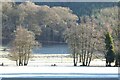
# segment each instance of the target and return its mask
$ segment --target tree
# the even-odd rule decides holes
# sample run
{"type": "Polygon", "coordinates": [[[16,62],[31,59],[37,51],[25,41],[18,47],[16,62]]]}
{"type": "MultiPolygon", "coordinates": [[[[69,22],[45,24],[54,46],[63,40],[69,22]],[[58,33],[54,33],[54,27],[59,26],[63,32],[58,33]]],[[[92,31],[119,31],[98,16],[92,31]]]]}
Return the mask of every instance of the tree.
{"type": "MultiPolygon", "coordinates": [[[[115,37],[116,35],[116,50],[115,48],[116,53],[115,62],[115,66],[116,66],[120,67],[120,22],[118,21],[118,25],[117,25],[115,30],[116,34],[115,37]]],[[[118,3],[118,13],[120,13],[120,0],[118,3]]],[[[118,20],[120,19],[120,15],[118,15],[118,20]]]]}
{"type": "Polygon", "coordinates": [[[72,55],[73,59],[74,66],[77,66],[78,58],[79,51],[78,48],[79,44],[78,46],[79,42],[78,36],[79,36],[77,32],[78,27],[77,29],[78,26],[76,22],[72,22],[74,23],[70,23],[69,22],[68,27],[65,32],[64,35],[65,35],[65,39],[69,46],[70,51],[72,55]]]}
{"type": "MultiPolygon", "coordinates": [[[[120,66],[120,25],[118,25],[117,32],[117,44],[116,53],[116,57],[115,60],[116,58],[115,65],[116,66],[120,66]]],[[[119,22],[118,24],[120,24],[119,22]]]]}
{"type": "Polygon", "coordinates": [[[82,62],[82,66],[89,66],[93,56],[93,54],[96,49],[96,47],[99,41],[98,36],[99,38],[98,34],[99,34],[96,29],[97,25],[96,27],[96,24],[94,20],[94,17],[92,16],[83,16],[85,17],[81,17],[81,22],[78,28],[79,28],[79,45],[80,43],[79,48],[79,53],[80,57],[79,55],[80,62],[82,62]]]}
{"type": "Polygon", "coordinates": [[[78,20],[78,17],[74,14],[73,13],[71,9],[66,7],[53,7],[37,5],[35,3],[28,1],[18,4],[14,4],[10,3],[3,4],[2,21],[3,19],[3,36],[4,40],[3,41],[7,43],[7,42],[11,42],[14,36],[13,34],[15,29],[16,29],[16,25],[20,25],[25,27],[26,28],[30,31],[34,32],[36,34],[36,38],[43,41],[43,42],[46,41],[64,41],[64,38],[63,33],[67,27],[67,22],[70,22],[78,20]],[[7,40],[9,41],[4,41],[7,40]],[[40,35],[41,34],[43,35],[40,35]]]}
{"type": "Polygon", "coordinates": [[[72,53],[74,66],[77,66],[78,60],[83,63],[81,64],[84,66],[89,66],[92,59],[92,56],[96,46],[98,40],[97,37],[97,33],[95,29],[96,26],[95,25],[94,20],[91,16],[91,18],[87,16],[86,16],[82,18],[81,19],[81,23],[79,24],[76,23],[78,22],[72,23],[71,24],[67,30],[66,30],[65,34],[65,38],[70,48],[70,52],[72,53]]]}
{"type": "Polygon", "coordinates": [[[16,61],[16,64],[20,66],[24,66],[22,65],[26,66],[28,63],[29,59],[31,56],[32,50],[34,46],[38,44],[35,39],[35,34],[33,32],[29,31],[26,29],[20,26],[18,26],[15,33],[15,40],[13,42],[10,55],[9,54],[10,59],[16,61]]]}
{"type": "Polygon", "coordinates": [[[114,33],[115,45],[115,54],[116,52],[115,61],[115,66],[120,66],[120,24],[119,26],[120,23],[118,21],[118,26],[116,26],[115,30],[114,28],[115,35],[114,33]]]}
{"type": "Polygon", "coordinates": [[[105,56],[106,60],[106,66],[111,66],[111,63],[114,62],[115,54],[114,48],[113,41],[112,37],[108,31],[105,36],[106,38],[105,37],[106,49],[107,51],[105,56]]]}
{"type": "Polygon", "coordinates": [[[120,52],[119,49],[119,29],[120,31],[119,22],[119,3],[118,6],[111,7],[98,10],[96,13],[94,13],[96,21],[97,21],[97,25],[98,25],[102,32],[101,31],[102,35],[103,39],[104,39],[101,43],[100,45],[104,45],[98,49],[102,49],[100,50],[104,52],[102,53],[105,53],[105,57],[107,52],[109,51],[107,50],[106,49],[106,44],[104,40],[106,39],[106,32],[110,32],[109,33],[112,37],[114,39],[113,44],[114,42],[114,53],[117,53],[113,55],[115,55],[115,59],[116,59],[115,65],[118,66],[119,62],[119,57],[120,59],[119,52],[120,52]]]}

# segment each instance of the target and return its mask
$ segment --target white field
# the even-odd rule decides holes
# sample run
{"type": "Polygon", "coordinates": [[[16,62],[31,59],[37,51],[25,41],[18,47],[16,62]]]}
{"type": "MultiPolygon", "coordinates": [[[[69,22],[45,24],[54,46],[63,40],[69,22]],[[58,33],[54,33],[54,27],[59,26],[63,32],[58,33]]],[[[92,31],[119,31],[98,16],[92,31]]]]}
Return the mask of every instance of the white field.
{"type": "MultiPolygon", "coordinates": [[[[68,54],[33,54],[32,56],[34,57],[30,58],[28,66],[32,67],[33,65],[33,67],[38,66],[36,67],[43,66],[52,66],[50,65],[55,64],[60,67],[61,66],[71,66],[69,67],[73,66],[73,58],[69,56],[71,55],[68,54]]],[[[4,66],[16,66],[16,62],[14,61],[12,61],[7,58],[6,57],[8,53],[9,55],[9,52],[5,51],[0,51],[0,64],[4,63],[4,66]]],[[[94,59],[93,61],[92,59],[90,66],[105,66],[105,60],[98,59],[94,59]]],[[[78,66],[82,64],[80,63],[78,63],[78,66]]]]}
{"type": "MultiPolygon", "coordinates": [[[[33,54],[33,56],[34,57],[30,58],[28,66],[32,66],[30,67],[35,66],[52,66],[50,65],[55,64],[60,67],[61,66],[71,66],[69,67],[73,66],[73,58],[68,55],[70,54],[33,54]]],[[[7,52],[3,51],[0,51],[0,64],[4,63],[4,66],[16,66],[16,62],[14,61],[12,61],[7,58],[6,57],[8,53],[9,55],[9,52],[5,51],[7,52]]],[[[105,60],[95,59],[91,61],[91,65],[89,66],[105,66],[105,61],[103,61],[105,60]]],[[[82,64],[80,63],[78,63],[78,66],[82,64]]]]}
{"type": "MultiPolygon", "coordinates": [[[[38,66],[36,67],[41,66],[52,66],[50,65],[55,64],[60,67],[61,66],[73,66],[73,58],[69,56],[71,55],[68,54],[33,54],[32,56],[34,57],[30,58],[28,66],[32,66],[30,67],[34,66],[38,66]]],[[[5,57],[10,53],[7,51],[1,51],[6,47],[0,47],[0,64],[4,63],[5,66],[16,66],[16,62],[14,61],[12,61],[5,57]]],[[[93,61],[92,59],[90,66],[105,66],[105,60],[98,59],[94,59],[93,61]]],[[[80,63],[78,63],[78,66],[82,64],[80,63]]]]}
{"type": "MultiPolygon", "coordinates": [[[[4,63],[4,66],[0,66],[0,77],[45,77],[49,78],[51,77],[55,77],[59,78],[60,77],[66,77],[70,78],[71,76],[74,77],[86,77],[86,75],[89,77],[113,77],[117,78],[118,76],[119,75],[115,75],[113,74],[118,74],[118,68],[116,67],[88,67],[78,66],[82,64],[80,62],[77,67],[73,67],[73,59],[69,57],[67,58],[62,56],[68,56],[70,55],[62,54],[34,54],[34,57],[30,59],[28,66],[16,66],[16,62],[14,61],[12,61],[6,58],[5,57],[6,54],[10,54],[8,53],[10,52],[0,51],[0,64],[3,63],[4,63]],[[58,66],[51,66],[52,64],[56,64],[58,66]],[[108,74],[106,75],[101,75],[102,74],[108,74]],[[100,75],[96,75],[97,74],[98,74],[100,75]],[[50,57],[51,56],[53,57],[50,57]]],[[[91,61],[91,65],[89,66],[105,66],[105,61],[103,60],[97,59],[93,59],[95,60],[91,61]]]]}
{"type": "Polygon", "coordinates": [[[83,77],[92,78],[118,78],[118,68],[116,67],[30,67],[26,66],[26,67],[21,66],[19,67],[0,67],[0,77],[24,77],[28,78],[29,77],[35,78],[33,77],[44,78],[56,78],[54,77],[59,78],[85,78],[83,77]]]}

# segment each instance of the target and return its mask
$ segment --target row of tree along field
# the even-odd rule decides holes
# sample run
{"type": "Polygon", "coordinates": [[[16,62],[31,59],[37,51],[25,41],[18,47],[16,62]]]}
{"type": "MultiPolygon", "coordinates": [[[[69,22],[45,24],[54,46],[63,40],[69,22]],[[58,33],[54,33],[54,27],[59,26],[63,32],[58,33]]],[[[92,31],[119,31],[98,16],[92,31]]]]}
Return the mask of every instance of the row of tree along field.
{"type": "Polygon", "coordinates": [[[31,54],[32,52],[32,48],[35,46],[41,45],[41,43],[39,43],[40,39],[38,36],[42,36],[44,38],[49,41],[49,40],[66,41],[69,46],[70,51],[73,57],[73,62],[76,67],[78,62],[81,62],[83,66],[89,66],[93,56],[94,52],[98,51],[104,54],[104,56],[106,60],[106,66],[111,66],[111,62],[115,62],[115,66],[120,66],[120,37],[119,16],[119,5],[112,7],[99,9],[97,10],[93,10],[92,14],[90,15],[86,15],[78,17],[77,15],[73,14],[73,12],[70,8],[66,7],[55,7],[43,6],[37,5],[31,2],[30,3],[29,1],[18,4],[12,2],[12,3],[7,2],[2,4],[2,9],[3,15],[2,13],[3,27],[3,40],[7,41],[8,40],[11,46],[11,54],[9,55],[10,59],[16,61],[16,64],[20,66],[21,65],[27,65],[31,54]],[[80,21],[79,23],[77,22],[80,21]]]}

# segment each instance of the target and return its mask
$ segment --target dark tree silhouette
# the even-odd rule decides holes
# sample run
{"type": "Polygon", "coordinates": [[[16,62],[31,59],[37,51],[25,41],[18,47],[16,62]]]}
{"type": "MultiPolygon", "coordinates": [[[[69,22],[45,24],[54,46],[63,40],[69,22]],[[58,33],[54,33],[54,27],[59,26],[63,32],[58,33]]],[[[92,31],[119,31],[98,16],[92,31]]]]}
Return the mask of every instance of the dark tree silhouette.
{"type": "Polygon", "coordinates": [[[111,35],[108,31],[106,35],[105,36],[106,51],[106,56],[105,54],[106,62],[106,66],[111,66],[111,63],[114,62],[115,54],[114,49],[113,40],[111,35]]]}

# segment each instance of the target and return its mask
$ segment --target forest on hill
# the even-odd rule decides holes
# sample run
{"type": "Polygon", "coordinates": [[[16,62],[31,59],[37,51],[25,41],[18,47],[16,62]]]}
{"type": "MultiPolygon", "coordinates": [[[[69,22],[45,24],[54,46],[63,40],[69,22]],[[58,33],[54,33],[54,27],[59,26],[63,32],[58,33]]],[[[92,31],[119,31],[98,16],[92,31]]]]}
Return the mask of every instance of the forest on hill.
{"type": "MultiPolygon", "coordinates": [[[[21,10],[18,11],[18,7],[19,9],[21,5],[25,6],[27,9],[25,10],[29,9],[29,8],[37,5],[42,7],[43,5],[43,9],[45,7],[51,7],[49,8],[56,7],[60,8],[65,7],[66,9],[69,8],[68,11],[69,12],[70,10],[70,13],[75,15],[79,18],[78,19],[77,21],[79,25],[80,23],[80,17],[83,16],[88,16],[93,15],[95,11],[98,12],[99,12],[100,9],[108,8],[112,7],[117,6],[117,2],[49,2],[51,3],[47,2],[37,2],[33,5],[27,5],[23,3],[18,2],[14,3],[5,3],[6,9],[5,11],[4,4],[3,5],[3,20],[2,18],[3,22],[3,46],[5,43],[5,45],[10,43],[14,38],[14,31],[16,27],[16,25],[18,22],[20,15],[29,14],[28,12],[30,11],[32,12],[36,10],[32,10],[32,9],[27,12],[26,13],[22,7],[21,10]],[[19,15],[16,13],[20,13],[19,15]],[[8,10],[9,12],[6,11],[8,10]],[[21,12],[22,11],[24,12],[21,12]]],[[[24,21],[24,25],[25,24],[33,26],[36,26],[36,28],[39,28],[41,29],[41,35],[36,35],[37,40],[40,42],[65,42],[64,36],[63,34],[66,28],[61,22],[61,25],[56,24],[56,26],[58,26],[62,27],[58,29],[58,27],[56,29],[52,27],[50,27],[49,26],[51,26],[51,24],[46,25],[44,26],[44,25],[39,22],[39,19],[38,22],[36,22],[34,21],[38,19],[38,17],[43,16],[39,14],[38,16],[34,17],[34,20],[31,16],[33,16],[31,13],[27,18],[26,16],[26,20],[28,20],[32,22],[32,24],[28,23],[29,22],[24,21]],[[33,19],[33,21],[31,20],[33,19]],[[47,27],[45,27],[46,26],[47,26],[47,27]]],[[[60,12],[59,10],[59,14],[62,14],[61,10],[60,12]]],[[[54,12],[53,15],[51,14],[53,13],[50,13],[53,17],[54,16],[54,12]]],[[[30,31],[31,30],[30,28],[32,27],[29,27],[30,31]]],[[[40,29],[36,29],[38,30],[40,29]]],[[[64,14],[63,15],[64,17],[64,14]]],[[[54,17],[53,18],[54,20],[54,17]]]]}

